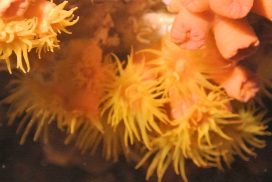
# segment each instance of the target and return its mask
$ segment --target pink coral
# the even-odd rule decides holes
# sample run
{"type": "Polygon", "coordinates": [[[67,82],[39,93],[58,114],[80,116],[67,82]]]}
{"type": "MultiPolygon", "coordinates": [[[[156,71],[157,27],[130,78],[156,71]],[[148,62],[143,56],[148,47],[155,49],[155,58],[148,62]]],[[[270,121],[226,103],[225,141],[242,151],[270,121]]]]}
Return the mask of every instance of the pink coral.
{"type": "Polygon", "coordinates": [[[44,33],[49,31],[50,27],[49,23],[47,19],[51,10],[56,6],[54,3],[48,1],[42,0],[37,1],[39,2],[33,3],[32,3],[29,9],[26,14],[27,17],[37,17],[38,19],[38,29],[39,33],[44,33]]]}
{"type": "Polygon", "coordinates": [[[267,19],[272,20],[272,2],[269,0],[255,0],[254,3],[254,5],[252,9],[252,12],[267,18],[267,19]]]}
{"type": "Polygon", "coordinates": [[[219,17],[219,16],[215,18],[214,23],[213,30],[215,39],[217,46],[217,47],[224,58],[234,60],[242,60],[250,55],[255,52],[259,44],[259,41],[254,32],[252,28],[250,27],[245,19],[241,19],[233,21],[233,20],[227,18],[219,17]]]}
{"type": "MultiPolygon", "coordinates": [[[[221,16],[223,16],[229,18],[236,19],[245,17],[249,12],[253,5],[254,0],[209,0],[210,9],[215,13],[221,16]]],[[[207,0],[203,0],[205,1],[207,0]]]]}
{"type": "Polygon", "coordinates": [[[245,102],[256,95],[257,91],[259,90],[258,81],[255,75],[244,67],[239,64],[238,61],[243,60],[257,51],[260,42],[254,31],[247,21],[246,16],[251,12],[265,17],[271,20],[272,18],[272,2],[267,0],[231,0],[170,0],[168,1],[163,1],[167,4],[169,11],[177,13],[171,31],[171,40],[182,48],[192,50],[201,49],[207,64],[212,68],[215,66],[220,69],[211,75],[213,80],[224,88],[228,95],[234,98],[245,102]],[[213,43],[211,44],[210,35],[212,34],[213,43]],[[218,48],[218,51],[221,56],[216,54],[218,48]],[[226,69],[223,67],[229,67],[226,69]]]}
{"type": "MultiPolygon", "coordinates": [[[[196,68],[199,72],[203,73],[209,77],[214,82],[222,87],[230,97],[234,98],[240,101],[245,102],[249,100],[255,96],[259,90],[259,86],[258,81],[256,75],[244,66],[237,62],[231,61],[224,58],[217,49],[213,36],[209,33],[205,46],[201,49],[191,51],[193,50],[180,49],[179,47],[167,40],[166,41],[168,54],[171,54],[172,59],[182,63],[184,59],[189,61],[188,67],[186,69],[189,71],[196,68]]],[[[190,74],[188,77],[192,77],[190,74]]]]}
{"type": "Polygon", "coordinates": [[[206,36],[211,30],[214,34],[218,48],[223,57],[227,59],[237,60],[241,60],[255,52],[255,51],[259,44],[259,40],[245,18],[250,11],[265,17],[271,19],[272,15],[271,11],[272,7],[272,2],[268,0],[255,1],[251,0],[197,0],[174,0],[167,2],[169,10],[173,12],[179,12],[173,25],[171,35],[174,42],[180,45],[184,48],[191,49],[196,49],[205,44],[206,36]],[[228,44],[228,46],[224,45],[228,44]]]}
{"type": "Polygon", "coordinates": [[[212,17],[210,13],[206,13],[196,14],[192,13],[185,8],[182,7],[182,10],[178,14],[173,24],[173,27],[171,33],[173,43],[174,42],[181,46],[182,48],[193,49],[197,49],[201,47],[205,44],[205,41],[211,27],[210,21],[212,20],[212,17]]]}
{"type": "Polygon", "coordinates": [[[27,10],[30,3],[30,0],[3,0],[1,1],[0,2],[0,17],[5,18],[12,18],[18,16],[22,16],[26,11],[27,10]]]}

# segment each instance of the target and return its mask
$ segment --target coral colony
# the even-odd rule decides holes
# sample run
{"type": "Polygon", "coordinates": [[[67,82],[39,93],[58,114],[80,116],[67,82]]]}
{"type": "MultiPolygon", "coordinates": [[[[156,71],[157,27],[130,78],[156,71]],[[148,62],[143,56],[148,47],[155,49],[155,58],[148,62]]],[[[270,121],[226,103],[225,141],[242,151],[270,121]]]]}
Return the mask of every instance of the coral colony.
{"type": "Polygon", "coordinates": [[[272,86],[269,55],[264,55],[265,49],[270,43],[269,39],[270,21],[272,17],[272,0],[154,0],[108,1],[56,2],[44,0],[1,0],[0,5],[0,49],[1,71],[16,72],[16,77],[10,77],[9,93],[2,103],[8,104],[9,108],[7,115],[10,123],[19,122],[18,130],[22,131],[20,143],[23,144],[33,130],[35,142],[51,134],[46,128],[53,123],[66,134],[65,144],[72,144],[83,153],[93,153],[101,147],[105,159],[116,161],[123,155],[129,158],[131,153],[135,152],[142,157],[137,161],[136,169],[148,164],[146,180],[155,174],[161,182],[167,169],[171,167],[184,181],[188,180],[186,174],[186,165],[189,161],[201,168],[214,167],[220,169],[230,167],[236,156],[246,160],[255,154],[253,149],[266,147],[262,136],[271,135],[267,130],[266,108],[262,102],[262,96],[272,98],[268,88],[272,86]],[[69,34],[73,25],[73,35],[62,35],[63,32],[69,34]]]}

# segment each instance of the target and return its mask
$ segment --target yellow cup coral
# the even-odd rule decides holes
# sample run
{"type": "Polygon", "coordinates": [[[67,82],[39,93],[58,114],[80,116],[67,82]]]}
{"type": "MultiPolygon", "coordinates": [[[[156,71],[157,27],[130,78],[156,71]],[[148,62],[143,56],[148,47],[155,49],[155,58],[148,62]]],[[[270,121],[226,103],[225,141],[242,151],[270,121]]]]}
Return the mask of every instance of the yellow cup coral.
{"type": "Polygon", "coordinates": [[[64,111],[61,107],[61,102],[59,97],[55,94],[55,90],[54,86],[50,77],[51,73],[39,72],[43,70],[38,70],[39,73],[35,73],[35,67],[32,74],[25,77],[18,78],[12,81],[10,86],[12,87],[11,93],[3,102],[11,104],[8,113],[9,120],[9,124],[12,124],[16,118],[22,116],[22,119],[18,128],[18,132],[21,132],[24,127],[26,127],[22,135],[20,142],[22,145],[25,141],[27,136],[33,127],[36,126],[36,131],[34,137],[34,141],[37,141],[48,124],[52,123],[56,118],[57,124],[60,129],[64,129],[66,123],[70,122],[76,118],[76,117],[64,111]]]}
{"type": "Polygon", "coordinates": [[[14,121],[17,116],[25,115],[22,123],[27,122],[27,127],[20,142],[23,143],[32,126],[37,124],[38,128],[35,135],[34,139],[37,140],[40,132],[46,124],[55,121],[60,129],[65,130],[69,133],[75,133],[86,121],[101,131],[103,130],[100,118],[99,108],[102,95],[105,89],[105,84],[111,80],[113,68],[107,63],[102,63],[102,58],[103,60],[101,49],[91,40],[77,40],[69,42],[68,46],[76,46],[83,51],[82,52],[72,51],[62,60],[47,60],[44,62],[37,62],[34,66],[33,71],[24,77],[17,78],[12,85],[12,93],[3,101],[10,104],[11,104],[9,115],[11,121],[14,121]],[[90,50],[92,50],[92,54],[90,55],[90,50]]]}
{"type": "Polygon", "coordinates": [[[151,158],[151,162],[147,172],[147,180],[151,177],[154,172],[156,172],[159,181],[161,181],[168,167],[172,165],[177,175],[180,174],[184,181],[188,181],[186,174],[186,160],[190,160],[199,167],[216,167],[223,170],[225,164],[230,167],[230,165],[234,160],[234,156],[237,155],[247,161],[248,156],[255,155],[252,148],[262,148],[265,146],[265,142],[257,137],[270,134],[266,131],[267,127],[265,123],[262,123],[263,117],[263,113],[256,114],[253,110],[243,109],[236,114],[232,113],[225,105],[229,103],[227,98],[224,99],[224,95],[218,94],[210,93],[197,102],[186,112],[185,116],[178,118],[174,121],[175,127],[167,130],[162,136],[155,138],[152,141],[151,149],[147,149],[146,153],[140,162],[138,163],[137,168],[141,166],[151,158]]]}
{"type": "MultiPolygon", "coordinates": [[[[79,19],[75,19],[73,14],[76,8],[69,10],[64,10],[67,1],[65,1],[59,5],[55,5],[53,2],[43,1],[32,1],[26,11],[22,14],[18,15],[12,19],[4,17],[0,17],[0,29],[1,33],[0,44],[0,60],[4,60],[7,64],[8,70],[11,74],[11,69],[13,64],[10,63],[12,54],[15,53],[17,62],[17,68],[24,72],[28,72],[30,69],[30,65],[28,57],[28,53],[34,48],[38,52],[39,58],[42,50],[49,51],[53,52],[54,48],[59,46],[59,41],[57,37],[57,34],[62,32],[71,33],[65,29],[66,27],[74,25],[79,19]]],[[[11,4],[11,8],[13,7],[11,4]]]]}
{"type": "Polygon", "coordinates": [[[149,136],[151,132],[161,133],[159,126],[161,122],[163,123],[167,122],[167,118],[166,114],[163,110],[164,105],[167,101],[163,98],[161,98],[163,91],[160,87],[161,82],[154,77],[156,72],[151,68],[146,67],[145,57],[141,60],[136,59],[136,55],[131,54],[124,66],[118,58],[115,59],[117,64],[117,70],[116,75],[111,84],[107,86],[106,93],[103,97],[102,114],[108,118],[108,122],[114,129],[120,125],[124,125],[125,129],[124,134],[125,143],[127,146],[136,142],[134,141],[143,141],[146,146],[149,146],[149,136]]]}
{"type": "Polygon", "coordinates": [[[7,23],[0,19],[0,29],[1,35],[0,39],[1,43],[0,50],[0,59],[5,61],[7,65],[7,67],[10,73],[11,73],[11,68],[10,57],[14,52],[17,58],[17,65],[16,67],[20,69],[24,72],[26,72],[25,67],[25,63],[28,71],[30,67],[30,65],[28,55],[30,51],[34,46],[34,42],[36,34],[35,35],[35,30],[37,21],[35,19],[31,19],[18,21],[14,21],[7,23]]]}

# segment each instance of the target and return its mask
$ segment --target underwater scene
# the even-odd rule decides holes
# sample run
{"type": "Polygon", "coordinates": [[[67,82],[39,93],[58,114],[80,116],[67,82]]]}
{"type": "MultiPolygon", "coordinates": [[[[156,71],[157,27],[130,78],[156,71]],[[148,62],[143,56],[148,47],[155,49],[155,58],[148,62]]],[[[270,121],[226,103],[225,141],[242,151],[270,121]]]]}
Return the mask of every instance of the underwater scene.
{"type": "Polygon", "coordinates": [[[268,182],[272,180],[272,0],[65,0],[0,0],[0,182],[152,182],[241,182],[268,182]]]}

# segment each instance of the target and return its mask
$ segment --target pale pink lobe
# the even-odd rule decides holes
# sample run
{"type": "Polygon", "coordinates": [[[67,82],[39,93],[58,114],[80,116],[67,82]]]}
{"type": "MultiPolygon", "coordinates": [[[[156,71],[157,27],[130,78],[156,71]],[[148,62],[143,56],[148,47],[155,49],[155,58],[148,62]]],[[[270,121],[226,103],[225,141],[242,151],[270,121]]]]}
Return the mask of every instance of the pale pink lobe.
{"type": "Polygon", "coordinates": [[[259,90],[258,82],[256,76],[241,66],[236,66],[233,70],[228,76],[226,80],[221,84],[229,96],[243,102],[246,102],[255,96],[259,90]]]}
{"type": "Polygon", "coordinates": [[[169,6],[172,0],[162,0],[163,3],[168,6],[168,4],[169,6]]]}
{"type": "Polygon", "coordinates": [[[1,17],[2,17],[10,6],[10,4],[15,0],[1,0],[0,3],[0,13],[1,17]]]}
{"type": "Polygon", "coordinates": [[[205,43],[206,37],[210,30],[210,26],[211,26],[210,20],[212,15],[208,12],[199,14],[195,14],[190,12],[184,8],[183,8],[176,17],[171,30],[171,40],[182,48],[189,49],[198,49],[202,47],[205,43]]]}
{"type": "Polygon", "coordinates": [[[196,95],[192,93],[193,94],[184,95],[182,96],[177,89],[170,89],[169,92],[170,110],[170,114],[172,119],[179,119],[183,117],[188,113],[188,111],[197,101],[198,100],[196,95]]]}
{"type": "Polygon", "coordinates": [[[194,13],[198,13],[206,11],[210,10],[209,9],[209,0],[182,0],[182,2],[185,8],[186,8],[190,11],[194,13]]]}
{"type": "Polygon", "coordinates": [[[168,11],[172,12],[173,13],[178,13],[182,7],[183,6],[182,4],[182,0],[163,0],[163,1],[167,6],[168,11]]]}
{"type": "Polygon", "coordinates": [[[7,18],[12,18],[20,16],[22,16],[26,11],[27,10],[30,3],[30,0],[1,0],[0,3],[0,17],[7,18]]]}
{"type": "Polygon", "coordinates": [[[255,0],[254,3],[252,10],[252,12],[265,17],[270,20],[272,20],[272,1],[270,0],[255,0]]]}
{"type": "MultiPolygon", "coordinates": [[[[222,16],[233,19],[239,19],[245,17],[249,12],[253,6],[253,4],[254,0],[209,0],[210,4],[210,7],[212,11],[221,16],[222,16]]],[[[260,0],[256,0],[254,1],[258,1],[260,0]]]]}
{"type": "Polygon", "coordinates": [[[235,20],[230,19],[217,16],[214,22],[214,26],[212,27],[216,43],[217,46],[219,51],[224,58],[230,60],[234,60],[236,61],[241,60],[254,53],[259,45],[259,41],[255,33],[251,27],[245,19],[235,20]]]}
{"type": "Polygon", "coordinates": [[[26,17],[28,18],[37,17],[38,21],[38,32],[41,33],[48,32],[49,26],[47,21],[47,17],[49,13],[56,5],[53,3],[49,1],[44,0],[40,0],[33,3],[31,4],[28,11],[26,13],[26,17]]]}

